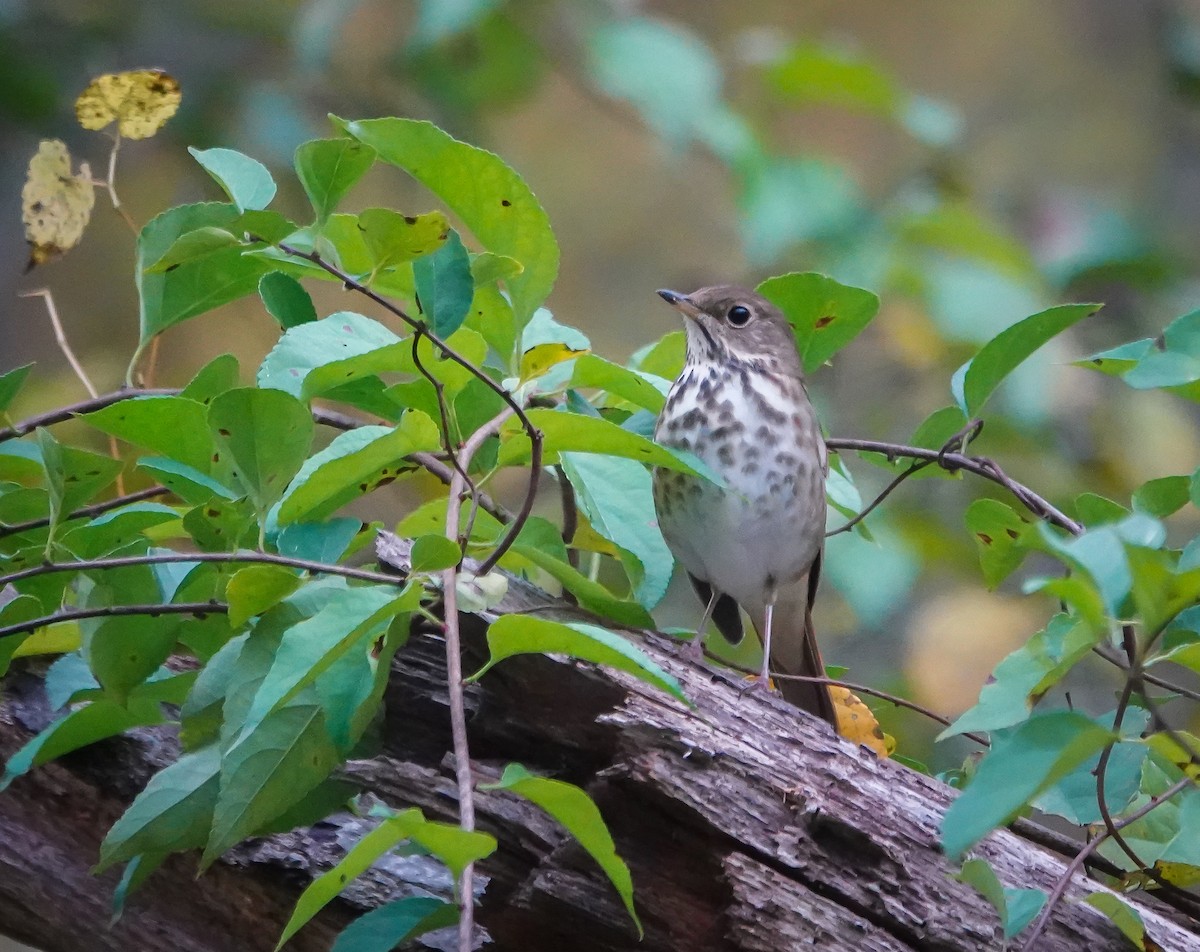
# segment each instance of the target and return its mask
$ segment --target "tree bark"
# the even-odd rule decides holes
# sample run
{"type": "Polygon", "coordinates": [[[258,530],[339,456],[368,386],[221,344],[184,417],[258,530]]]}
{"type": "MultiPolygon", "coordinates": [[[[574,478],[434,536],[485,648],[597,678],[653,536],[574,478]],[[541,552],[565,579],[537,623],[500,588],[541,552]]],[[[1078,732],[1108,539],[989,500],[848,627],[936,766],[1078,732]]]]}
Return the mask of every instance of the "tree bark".
{"type": "MultiPolygon", "coordinates": [[[[955,793],[943,784],[838,739],[826,725],[764,692],[743,693],[740,680],[682,661],[664,637],[640,633],[641,648],[682,683],[693,710],[621,672],[560,658],[525,656],[504,661],[468,690],[473,768],[480,783],[496,779],[509,761],[578,784],[594,797],[630,870],[645,937],[641,942],[613,888],[590,857],[543,811],[504,791],[478,792],[478,827],[495,835],[500,848],[480,866],[478,921],[495,949],[529,952],[574,952],[835,949],[991,952],[1004,944],[995,912],[974,890],[949,878],[955,869],[938,850],[938,822],[955,793]]],[[[109,903],[117,875],[90,876],[101,838],[153,771],[175,756],[175,741],[166,730],[147,730],[91,747],[33,771],[0,796],[0,931],[50,952],[271,950],[301,889],[338,860],[372,822],[343,813],[309,828],[241,844],[197,881],[194,857],[174,857],[131,898],[121,920],[109,928],[109,903]]],[[[420,806],[430,818],[456,819],[442,643],[423,631],[399,654],[389,688],[378,756],[348,763],[344,775],[392,807],[420,806]]],[[[289,950],[325,950],[353,914],[409,894],[450,896],[449,874],[428,856],[389,857],[363,876],[291,941],[289,950]]],[[[998,831],[974,851],[989,860],[1006,886],[1053,888],[1066,860],[1007,831],[998,831]]],[[[1038,949],[1124,952],[1130,944],[1101,913],[1070,900],[1060,905],[1038,949]]],[[[22,672],[10,677],[0,704],[0,756],[7,758],[51,718],[39,677],[22,672]]],[[[541,618],[580,619],[579,611],[513,578],[504,601],[488,614],[463,616],[467,671],[485,656],[485,623],[503,612],[535,610],[541,618]]],[[[1150,938],[1167,950],[1200,950],[1197,923],[1145,895],[1125,898],[1140,910],[1150,938]]],[[[384,537],[380,555],[401,566],[407,551],[398,539],[384,537]]],[[[1104,887],[1081,879],[1068,890],[1068,900],[1104,887]]]]}

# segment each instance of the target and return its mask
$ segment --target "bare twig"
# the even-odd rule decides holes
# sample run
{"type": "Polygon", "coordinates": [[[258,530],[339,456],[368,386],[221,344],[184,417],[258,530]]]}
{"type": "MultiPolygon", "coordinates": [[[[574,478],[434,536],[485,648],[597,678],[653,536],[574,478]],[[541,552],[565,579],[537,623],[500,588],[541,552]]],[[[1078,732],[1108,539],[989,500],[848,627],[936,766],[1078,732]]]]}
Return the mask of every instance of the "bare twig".
{"type": "MultiPolygon", "coordinates": [[[[98,398],[98,392],[70,345],[57,311],[52,292],[47,287],[20,293],[19,296],[24,298],[41,297],[44,301],[54,334],[57,345],[75,374],[93,400],[98,398]]],[[[116,460],[121,461],[116,438],[110,435],[107,437],[111,457],[116,460]]],[[[118,473],[116,482],[118,493],[124,493],[123,475],[118,473]]]]}
{"type": "Polygon", "coordinates": [[[869,452],[883,455],[890,459],[909,458],[933,462],[950,471],[965,471],[982,477],[1004,487],[1034,514],[1075,535],[1083,534],[1083,526],[1063,513],[1038,494],[1010,477],[993,461],[985,457],[968,456],[958,452],[951,452],[880,441],[842,438],[830,438],[825,442],[831,451],[869,452]]]}
{"type": "Polygon", "coordinates": [[[98,398],[98,392],[69,344],[55,304],[52,292],[47,288],[40,288],[30,291],[20,292],[18,296],[24,298],[39,297],[43,299],[54,334],[57,345],[75,374],[91,397],[94,399],[98,398]]]}
{"type": "MultiPolygon", "coordinates": [[[[64,523],[77,518],[93,517],[126,505],[168,494],[170,490],[162,486],[154,486],[75,510],[63,518],[64,523]]],[[[51,521],[46,517],[25,522],[5,525],[0,522],[0,539],[23,532],[47,526],[51,521]]]]}
{"type": "MultiPolygon", "coordinates": [[[[1049,922],[1050,918],[1074,876],[1099,846],[1109,838],[1107,830],[1085,844],[1063,872],[1034,923],[1029,934],[1021,947],[1021,952],[1031,952],[1049,922]]],[[[1169,788],[1151,799],[1139,809],[1113,824],[1119,831],[1140,819],[1194,782],[1189,777],[1185,776],[1169,788]]]]}
{"type": "Polygon", "coordinates": [[[107,180],[99,183],[107,190],[114,209],[121,217],[134,234],[138,235],[138,228],[122,204],[117,194],[115,186],[116,165],[122,139],[120,133],[113,133],[113,146],[109,156],[107,180]]]}
{"type": "Polygon", "coordinates": [[[30,632],[49,625],[98,617],[111,617],[141,615],[152,616],[175,614],[189,614],[201,617],[210,614],[228,612],[228,605],[217,602],[198,602],[194,603],[181,603],[118,605],[79,609],[67,609],[48,615],[22,622],[0,627],[0,639],[7,637],[30,632]]]}
{"type": "Polygon", "coordinates": [[[210,552],[180,553],[176,551],[142,555],[101,558],[84,561],[62,562],[47,562],[5,575],[0,575],[0,590],[7,584],[43,575],[65,572],[103,570],[130,566],[195,562],[268,564],[277,565],[317,574],[336,575],[361,581],[400,586],[407,584],[407,580],[394,575],[346,566],[290,557],[271,553],[257,552],[216,553],[210,552]]]}
{"type": "MultiPolygon", "coordinates": [[[[443,570],[442,581],[448,692],[459,804],[460,828],[469,831],[475,828],[474,787],[467,734],[457,597],[458,564],[443,570]]],[[[486,439],[498,431],[500,427],[514,412],[507,408],[475,431],[462,446],[458,465],[450,482],[446,519],[446,536],[453,540],[459,539],[459,521],[462,500],[469,481],[465,473],[472,457],[486,439]]],[[[474,933],[473,863],[463,869],[459,883],[460,918],[458,932],[460,952],[472,952],[474,933]]],[[[451,436],[447,429],[446,438],[448,444],[451,436]]]]}
{"type": "Polygon", "coordinates": [[[927,460],[918,460],[899,474],[882,490],[870,504],[844,524],[836,529],[826,532],[827,538],[849,531],[868,516],[875,509],[903,482],[913,474],[932,464],[927,460]]]}

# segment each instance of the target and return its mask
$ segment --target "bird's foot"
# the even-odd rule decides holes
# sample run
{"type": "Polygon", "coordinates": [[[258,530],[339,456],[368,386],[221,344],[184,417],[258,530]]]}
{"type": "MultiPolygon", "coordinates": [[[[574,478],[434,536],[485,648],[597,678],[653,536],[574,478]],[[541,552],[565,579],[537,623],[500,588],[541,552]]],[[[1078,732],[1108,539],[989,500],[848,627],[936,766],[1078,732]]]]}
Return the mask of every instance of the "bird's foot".
{"type": "Polygon", "coordinates": [[[678,655],[682,658],[695,664],[700,665],[704,663],[705,659],[703,636],[698,634],[694,637],[681,643],[677,649],[678,655]]]}
{"type": "Polygon", "coordinates": [[[746,682],[739,692],[741,696],[759,692],[774,693],[776,688],[769,676],[757,675],[748,675],[745,679],[746,682]]]}

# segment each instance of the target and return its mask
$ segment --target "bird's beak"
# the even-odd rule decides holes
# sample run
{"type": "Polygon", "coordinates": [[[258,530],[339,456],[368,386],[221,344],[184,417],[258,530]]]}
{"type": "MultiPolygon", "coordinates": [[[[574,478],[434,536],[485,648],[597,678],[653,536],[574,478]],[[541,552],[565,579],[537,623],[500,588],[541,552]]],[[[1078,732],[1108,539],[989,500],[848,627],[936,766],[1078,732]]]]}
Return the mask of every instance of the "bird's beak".
{"type": "Polygon", "coordinates": [[[668,289],[658,289],[657,294],[678,310],[686,317],[695,319],[699,316],[700,311],[687,295],[668,289]]]}

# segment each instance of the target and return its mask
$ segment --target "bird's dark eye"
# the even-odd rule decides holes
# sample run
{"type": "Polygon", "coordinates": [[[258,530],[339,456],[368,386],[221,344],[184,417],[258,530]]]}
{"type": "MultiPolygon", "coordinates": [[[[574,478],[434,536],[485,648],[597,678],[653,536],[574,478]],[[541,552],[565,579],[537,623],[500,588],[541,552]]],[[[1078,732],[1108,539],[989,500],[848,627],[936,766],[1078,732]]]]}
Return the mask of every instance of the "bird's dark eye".
{"type": "Polygon", "coordinates": [[[735,305],[728,311],[727,320],[732,326],[739,327],[745,326],[749,322],[751,315],[750,309],[743,305],[735,305]]]}

